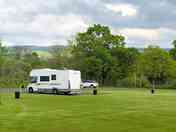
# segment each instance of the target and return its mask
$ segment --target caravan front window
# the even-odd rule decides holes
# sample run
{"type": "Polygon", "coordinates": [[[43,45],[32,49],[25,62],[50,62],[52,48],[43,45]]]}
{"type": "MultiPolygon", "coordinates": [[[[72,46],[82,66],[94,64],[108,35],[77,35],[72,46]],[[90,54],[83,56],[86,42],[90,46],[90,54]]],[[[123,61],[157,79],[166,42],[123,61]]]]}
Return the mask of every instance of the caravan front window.
{"type": "Polygon", "coordinates": [[[35,76],[31,76],[30,79],[30,83],[37,83],[37,77],[35,76]]]}

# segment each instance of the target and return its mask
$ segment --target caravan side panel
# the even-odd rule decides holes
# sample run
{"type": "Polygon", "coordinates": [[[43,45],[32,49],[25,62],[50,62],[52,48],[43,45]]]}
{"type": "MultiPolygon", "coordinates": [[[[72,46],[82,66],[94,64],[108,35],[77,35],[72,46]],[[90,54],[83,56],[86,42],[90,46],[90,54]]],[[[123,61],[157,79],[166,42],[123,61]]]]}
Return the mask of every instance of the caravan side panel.
{"type": "Polygon", "coordinates": [[[59,89],[64,90],[62,89],[67,89],[67,84],[68,76],[66,71],[58,70],[54,72],[54,74],[53,72],[51,76],[54,75],[56,75],[56,80],[51,80],[50,85],[52,85],[53,88],[57,88],[59,91],[59,89]]]}

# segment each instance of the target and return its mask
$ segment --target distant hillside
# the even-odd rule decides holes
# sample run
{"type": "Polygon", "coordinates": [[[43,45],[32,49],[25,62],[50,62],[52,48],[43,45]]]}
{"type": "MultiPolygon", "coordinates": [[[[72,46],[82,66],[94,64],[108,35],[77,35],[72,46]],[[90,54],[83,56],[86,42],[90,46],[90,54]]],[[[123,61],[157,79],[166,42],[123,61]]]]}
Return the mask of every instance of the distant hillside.
{"type": "Polygon", "coordinates": [[[33,51],[48,51],[53,47],[57,47],[62,49],[67,47],[65,46],[60,45],[48,46],[27,46],[21,45],[23,46],[11,46],[10,48],[18,47],[23,48],[31,49],[33,51]]]}
{"type": "MultiPolygon", "coordinates": [[[[144,48],[136,48],[141,52],[145,51],[144,50],[144,48]]],[[[166,51],[170,51],[172,49],[170,48],[162,48],[166,51]]]]}
{"type": "Polygon", "coordinates": [[[33,51],[34,52],[38,53],[39,56],[43,58],[47,58],[51,56],[50,50],[54,47],[59,49],[63,49],[67,47],[65,46],[56,45],[52,46],[27,46],[21,45],[23,46],[12,46],[8,48],[12,49],[17,47],[20,48],[25,49],[29,49],[33,51]]]}
{"type": "MultiPolygon", "coordinates": [[[[51,57],[51,53],[50,52],[52,48],[62,49],[60,50],[62,50],[66,48],[67,46],[58,45],[50,46],[25,46],[21,45],[23,46],[12,46],[8,48],[13,48],[11,49],[18,47],[26,49],[30,49],[34,52],[38,53],[39,56],[43,58],[46,58],[51,57]]],[[[136,48],[141,52],[145,51],[144,50],[144,48],[136,48]]],[[[172,49],[170,48],[164,48],[164,50],[168,51],[172,49]]]]}

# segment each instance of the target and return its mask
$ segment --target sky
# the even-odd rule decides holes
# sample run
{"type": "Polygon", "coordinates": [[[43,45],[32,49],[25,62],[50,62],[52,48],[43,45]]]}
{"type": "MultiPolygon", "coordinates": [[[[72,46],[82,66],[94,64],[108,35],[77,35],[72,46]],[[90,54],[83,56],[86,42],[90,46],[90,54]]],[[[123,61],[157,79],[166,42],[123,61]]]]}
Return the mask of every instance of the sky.
{"type": "Polygon", "coordinates": [[[7,45],[36,45],[40,46],[59,45],[67,45],[68,40],[73,38],[77,32],[84,32],[90,26],[94,24],[101,24],[107,26],[109,26],[113,34],[120,34],[126,36],[126,42],[128,46],[137,47],[145,47],[152,44],[157,45],[164,48],[168,48],[172,46],[171,44],[174,39],[176,39],[176,0],[155,0],[151,1],[147,0],[80,0],[0,0],[0,39],[7,45]]]}

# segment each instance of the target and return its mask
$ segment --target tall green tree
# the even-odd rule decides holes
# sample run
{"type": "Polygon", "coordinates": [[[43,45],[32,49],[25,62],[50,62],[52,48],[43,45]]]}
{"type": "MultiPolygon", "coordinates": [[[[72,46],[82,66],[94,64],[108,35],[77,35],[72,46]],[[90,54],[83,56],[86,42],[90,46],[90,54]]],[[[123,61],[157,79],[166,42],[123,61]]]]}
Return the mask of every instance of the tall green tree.
{"type": "Polygon", "coordinates": [[[22,61],[23,61],[31,65],[32,69],[40,68],[41,64],[41,62],[40,58],[36,52],[30,52],[32,53],[28,53],[24,54],[23,59],[22,57],[22,61]]]}
{"type": "Polygon", "coordinates": [[[80,33],[77,34],[74,41],[70,42],[73,44],[72,47],[72,51],[73,59],[76,63],[74,68],[81,70],[83,78],[86,79],[95,79],[99,81],[103,84],[115,84],[117,79],[122,78],[124,77],[128,70],[128,68],[133,62],[134,56],[132,55],[136,54],[137,50],[128,48],[125,47],[125,39],[124,37],[120,35],[116,35],[112,34],[109,28],[110,27],[99,25],[100,24],[89,27],[86,32],[80,33]]]}
{"type": "Polygon", "coordinates": [[[1,40],[0,42],[0,77],[2,74],[2,70],[1,70],[6,57],[7,57],[8,53],[8,49],[4,46],[3,45],[1,40]]]}
{"type": "Polygon", "coordinates": [[[173,59],[176,60],[176,41],[175,39],[172,43],[173,47],[169,52],[173,59]]]}
{"type": "Polygon", "coordinates": [[[150,46],[144,50],[143,57],[143,72],[148,79],[153,85],[154,88],[156,84],[161,84],[165,83],[168,78],[173,76],[175,75],[174,70],[173,63],[174,65],[174,63],[170,56],[168,52],[158,47],[150,46]]]}

